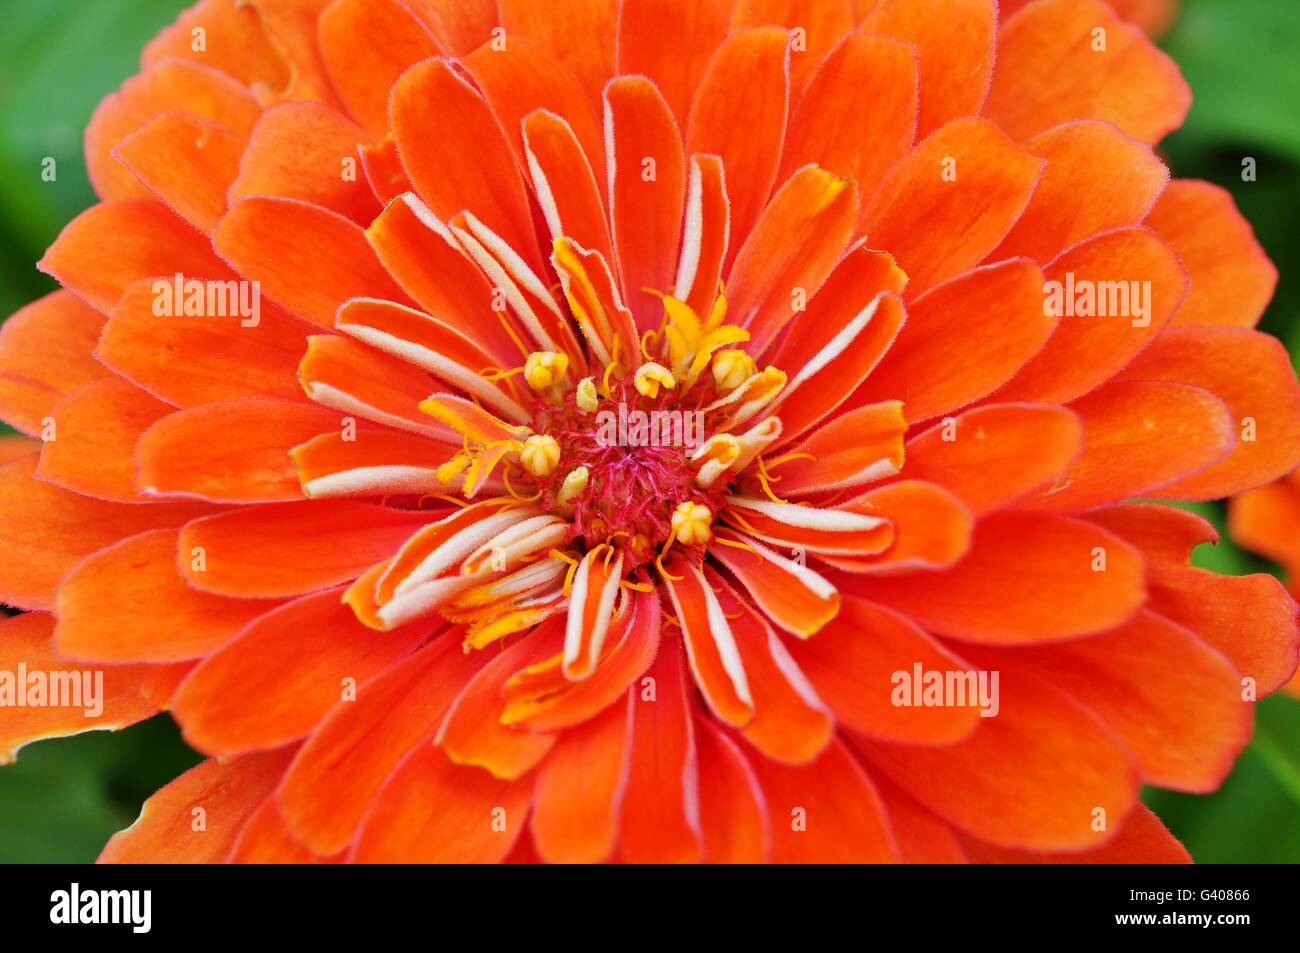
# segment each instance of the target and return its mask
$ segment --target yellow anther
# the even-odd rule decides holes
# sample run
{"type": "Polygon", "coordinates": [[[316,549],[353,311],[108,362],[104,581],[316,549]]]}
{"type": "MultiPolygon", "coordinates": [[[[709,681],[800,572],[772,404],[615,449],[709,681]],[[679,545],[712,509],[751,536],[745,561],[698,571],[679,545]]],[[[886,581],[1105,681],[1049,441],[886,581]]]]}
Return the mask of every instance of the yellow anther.
{"type": "Polygon", "coordinates": [[[661,387],[672,390],[676,385],[676,381],[671,372],[664,366],[655,362],[647,362],[637,369],[634,379],[634,385],[640,394],[648,398],[654,398],[658,396],[661,387]]]}
{"type": "Polygon", "coordinates": [[[531,389],[540,393],[562,382],[568,371],[569,359],[566,354],[549,351],[538,351],[529,354],[524,365],[524,376],[531,389]]]}
{"type": "Polygon", "coordinates": [[[685,545],[700,544],[707,542],[711,537],[712,511],[706,506],[689,500],[678,505],[671,517],[671,527],[676,538],[685,545]]]}
{"type": "Polygon", "coordinates": [[[594,413],[599,405],[599,396],[593,377],[587,376],[580,381],[576,389],[576,401],[578,408],[587,413],[594,413]]]}
{"type": "Polygon", "coordinates": [[[718,352],[713,357],[712,370],[716,388],[721,393],[728,393],[738,387],[757,372],[756,364],[751,356],[742,349],[726,349],[718,352]]]}
{"type": "Polygon", "coordinates": [[[557,495],[557,502],[561,504],[567,504],[584,492],[587,486],[590,472],[586,466],[580,466],[569,473],[565,478],[557,495]]]}
{"type": "Polygon", "coordinates": [[[532,435],[524,441],[520,454],[520,461],[525,470],[536,477],[548,476],[556,470],[561,453],[560,446],[554,438],[546,434],[532,435]]]}

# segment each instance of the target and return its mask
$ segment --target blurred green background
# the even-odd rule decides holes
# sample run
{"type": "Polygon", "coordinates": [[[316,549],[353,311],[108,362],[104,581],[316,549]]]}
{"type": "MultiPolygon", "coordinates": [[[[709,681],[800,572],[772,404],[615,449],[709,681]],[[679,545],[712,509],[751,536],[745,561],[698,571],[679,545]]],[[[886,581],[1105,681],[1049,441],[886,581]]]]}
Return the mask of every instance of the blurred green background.
{"type": "MultiPolygon", "coordinates": [[[[136,69],[139,49],[186,4],[186,0],[0,0],[0,316],[56,287],[32,268],[63,224],[94,201],[81,156],[81,133],[97,101],[136,69]],[[41,160],[48,155],[58,160],[57,182],[41,181],[41,160]]],[[[1184,0],[1182,12],[1161,45],[1178,60],[1196,98],[1186,124],[1160,147],[1175,176],[1207,179],[1230,189],[1281,273],[1277,294],[1260,327],[1280,337],[1300,359],[1300,75],[1300,4],[1295,0],[1184,0]],[[1241,182],[1241,162],[1247,156],[1257,159],[1257,182],[1241,182]]],[[[23,750],[17,764],[0,769],[0,862],[92,861],[109,835],[133,821],[145,796],[198,760],[165,715],[127,730],[38,743],[23,750]]],[[[1300,862],[1300,702],[1277,695],[1258,704],[1256,736],[1221,789],[1208,797],[1149,790],[1144,797],[1201,862],[1300,862]]],[[[1196,562],[1225,573],[1270,571],[1274,568],[1225,542],[1197,551],[1196,562]]],[[[1196,507],[1222,528],[1222,506],[1196,507]]]]}

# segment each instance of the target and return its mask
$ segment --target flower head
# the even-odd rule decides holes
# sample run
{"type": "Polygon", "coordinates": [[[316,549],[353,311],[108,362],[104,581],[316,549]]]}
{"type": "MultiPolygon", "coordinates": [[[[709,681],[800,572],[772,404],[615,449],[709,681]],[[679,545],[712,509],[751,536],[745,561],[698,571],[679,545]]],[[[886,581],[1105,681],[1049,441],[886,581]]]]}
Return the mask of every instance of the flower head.
{"type": "MultiPolygon", "coordinates": [[[[0,469],[0,598],[32,612],[4,625],[13,647],[51,643],[66,657],[115,664],[104,726],[169,708],[192,744],[215,757],[162,789],[103,859],[372,860],[998,860],[1019,857],[1185,859],[1185,851],[1135,799],[1140,782],[1198,791],[1216,786],[1250,732],[1242,678],[1267,693],[1289,679],[1297,659],[1293,601],[1268,577],[1221,578],[1186,565],[1209,527],[1180,508],[1126,500],[1216,498],[1269,481],[1300,463],[1300,388],[1278,343],[1252,329],[1276,276],[1226,194],[1204,183],[1172,182],[1150,145],[1182,121],[1189,95],[1173,64],[1100,1],[1038,0],[999,21],[993,0],[453,2],[204,0],[149,45],[143,71],[102,104],[86,135],[91,174],[103,202],[70,224],[41,263],[66,288],[18,313],[0,334],[0,414],[45,445],[0,469]],[[189,837],[189,809],[200,799],[222,816],[222,836],[189,837]]],[[[67,726],[19,725],[14,745],[67,726]]]]}

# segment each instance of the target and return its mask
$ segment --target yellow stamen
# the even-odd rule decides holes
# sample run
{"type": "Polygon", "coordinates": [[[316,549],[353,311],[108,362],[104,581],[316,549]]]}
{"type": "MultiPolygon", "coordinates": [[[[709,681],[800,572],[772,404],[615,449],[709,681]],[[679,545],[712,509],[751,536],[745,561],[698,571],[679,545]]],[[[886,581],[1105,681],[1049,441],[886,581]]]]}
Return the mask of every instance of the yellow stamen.
{"type": "Polygon", "coordinates": [[[740,349],[726,349],[718,352],[713,357],[712,370],[716,388],[721,393],[729,393],[758,372],[752,356],[740,349]]]}
{"type": "Polygon", "coordinates": [[[517,492],[510,483],[509,474],[512,467],[508,466],[502,469],[502,477],[507,493],[512,497],[523,503],[534,502],[540,499],[543,491],[539,488],[536,493],[530,496],[525,496],[517,492]]]}
{"type": "Polygon", "coordinates": [[[768,471],[787,462],[791,462],[798,459],[806,459],[816,463],[817,457],[811,453],[803,452],[791,452],[778,457],[771,461],[767,461],[763,463],[764,469],[768,471]]]}
{"type": "Polygon", "coordinates": [[[714,536],[714,542],[734,548],[741,549],[755,555],[758,555],[754,549],[747,544],[737,541],[729,540],[719,536],[714,536]]]}
{"type": "Polygon", "coordinates": [[[587,413],[594,413],[599,405],[599,398],[593,377],[582,378],[576,389],[576,401],[578,408],[587,413]]]}
{"type": "Polygon", "coordinates": [[[435,494],[425,494],[419,498],[417,505],[422,508],[424,500],[429,499],[437,499],[452,503],[461,508],[465,508],[470,504],[466,501],[446,494],[435,494]]]}
{"type": "Polygon", "coordinates": [[[530,352],[524,345],[512,326],[504,311],[498,312],[498,317],[507,333],[520,352],[523,358],[526,360],[530,352]]]}
{"type": "Polygon", "coordinates": [[[637,369],[634,379],[634,384],[637,390],[641,395],[652,399],[658,396],[661,388],[672,390],[676,385],[676,381],[670,371],[662,365],[655,362],[647,362],[637,369]]]}
{"type": "Polygon", "coordinates": [[[624,580],[619,583],[622,588],[636,591],[646,593],[654,591],[654,587],[648,583],[634,583],[624,580]]]}
{"type": "Polygon", "coordinates": [[[521,464],[529,473],[536,477],[549,476],[558,466],[561,450],[557,441],[548,434],[535,434],[524,441],[522,449],[519,451],[521,464]]]}
{"type": "Polygon", "coordinates": [[[672,536],[678,539],[685,545],[702,544],[710,540],[713,515],[708,506],[690,501],[686,501],[678,505],[671,518],[672,536]]]}
{"type": "Polygon", "coordinates": [[[573,580],[579,565],[579,561],[555,549],[550,549],[547,556],[569,563],[569,568],[567,572],[563,586],[563,593],[566,597],[571,596],[573,580]]]}
{"type": "Polygon", "coordinates": [[[778,497],[771,488],[769,481],[771,479],[768,474],[760,469],[757,474],[758,479],[765,494],[774,502],[780,504],[786,504],[790,501],[778,497]]]}
{"type": "Polygon", "coordinates": [[[567,375],[570,360],[566,354],[549,351],[538,351],[529,354],[524,366],[525,379],[531,388],[538,393],[543,393],[561,383],[567,375]]]}
{"type": "Polygon", "coordinates": [[[562,505],[568,504],[575,498],[583,493],[587,486],[589,478],[589,471],[587,467],[581,466],[571,471],[565,478],[557,495],[557,502],[562,505]]]}

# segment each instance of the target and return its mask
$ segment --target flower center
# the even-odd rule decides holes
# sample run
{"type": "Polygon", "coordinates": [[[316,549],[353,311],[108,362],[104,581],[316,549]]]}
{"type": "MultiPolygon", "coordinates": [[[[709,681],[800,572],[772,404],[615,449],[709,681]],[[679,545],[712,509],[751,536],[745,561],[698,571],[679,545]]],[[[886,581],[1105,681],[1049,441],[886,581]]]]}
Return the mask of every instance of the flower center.
{"type": "Polygon", "coordinates": [[[536,435],[525,440],[520,459],[526,478],[541,494],[538,505],[571,520],[571,537],[590,548],[605,542],[624,548],[637,565],[647,559],[674,534],[674,513],[686,504],[693,506],[690,528],[675,533],[678,542],[689,545],[708,540],[707,524],[723,503],[725,480],[706,488],[698,485],[699,467],[693,459],[709,438],[705,409],[718,395],[712,384],[698,386],[685,393],[661,386],[651,397],[637,388],[637,378],[629,376],[610,383],[608,397],[583,398],[578,390],[571,390],[554,403],[542,396],[534,404],[532,428],[536,435]]]}

